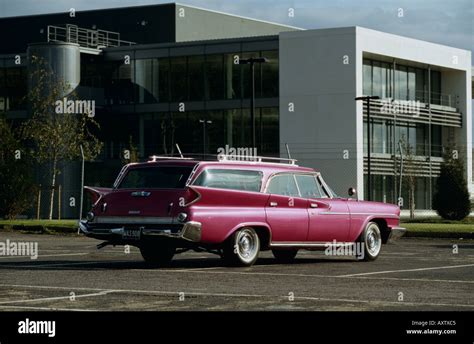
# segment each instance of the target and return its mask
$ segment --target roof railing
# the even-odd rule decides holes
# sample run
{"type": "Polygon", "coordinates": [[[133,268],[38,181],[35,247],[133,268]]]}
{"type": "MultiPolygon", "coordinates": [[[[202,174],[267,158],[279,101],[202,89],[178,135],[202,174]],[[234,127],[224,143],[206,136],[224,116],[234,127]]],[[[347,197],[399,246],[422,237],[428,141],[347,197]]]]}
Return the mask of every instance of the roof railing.
{"type": "Polygon", "coordinates": [[[221,154],[217,156],[219,162],[220,161],[233,162],[231,161],[240,162],[249,162],[247,163],[264,162],[270,163],[283,164],[296,165],[297,160],[295,159],[282,158],[272,157],[257,156],[241,155],[232,155],[234,154],[228,155],[221,154]]]}
{"type": "Polygon", "coordinates": [[[149,157],[149,162],[155,162],[158,160],[194,160],[193,158],[185,157],[179,157],[165,156],[153,155],[149,157]]]}
{"type": "MultiPolygon", "coordinates": [[[[252,163],[265,163],[280,164],[291,165],[296,166],[297,159],[293,159],[273,157],[258,156],[238,155],[231,155],[217,154],[217,161],[222,162],[252,163]]],[[[157,155],[153,155],[149,157],[149,162],[155,162],[159,160],[199,160],[192,157],[157,155]]]]}
{"type": "Polygon", "coordinates": [[[67,24],[63,25],[47,25],[47,38],[48,42],[64,42],[75,43],[83,48],[96,49],[100,49],[112,47],[129,46],[136,44],[133,42],[122,40],[119,33],[100,29],[87,29],[71,24],[67,24]]]}

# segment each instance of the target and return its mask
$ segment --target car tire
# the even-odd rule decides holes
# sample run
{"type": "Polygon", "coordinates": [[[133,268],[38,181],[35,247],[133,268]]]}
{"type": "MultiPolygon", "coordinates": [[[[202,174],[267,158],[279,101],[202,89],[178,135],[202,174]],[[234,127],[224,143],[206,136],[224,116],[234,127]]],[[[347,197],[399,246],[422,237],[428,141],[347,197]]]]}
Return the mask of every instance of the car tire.
{"type": "Polygon", "coordinates": [[[289,263],[293,262],[298,252],[298,250],[294,249],[290,249],[286,250],[272,250],[273,255],[278,262],[281,263],[289,263]]]}
{"type": "Polygon", "coordinates": [[[146,263],[154,267],[164,267],[169,266],[172,259],[175,253],[176,249],[174,246],[168,244],[162,243],[156,243],[154,244],[149,244],[141,246],[140,249],[141,254],[146,263]]]}
{"type": "Polygon", "coordinates": [[[380,253],[382,244],[382,238],[380,229],[378,224],[374,222],[369,222],[366,226],[359,239],[359,243],[361,244],[363,248],[364,256],[357,259],[367,261],[373,261],[377,259],[380,253]]]}
{"type": "Polygon", "coordinates": [[[260,240],[258,235],[252,227],[245,227],[238,230],[231,235],[227,241],[223,249],[223,257],[226,263],[232,266],[250,266],[254,264],[258,258],[258,256],[260,249],[260,240]]]}

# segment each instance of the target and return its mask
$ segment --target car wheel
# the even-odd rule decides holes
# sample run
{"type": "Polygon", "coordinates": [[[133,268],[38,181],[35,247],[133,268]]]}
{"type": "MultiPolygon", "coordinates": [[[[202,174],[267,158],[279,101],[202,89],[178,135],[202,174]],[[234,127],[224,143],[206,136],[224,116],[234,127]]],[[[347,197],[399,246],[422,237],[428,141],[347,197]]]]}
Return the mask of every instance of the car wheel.
{"type": "Polygon", "coordinates": [[[156,243],[154,244],[149,244],[141,246],[140,249],[141,254],[146,263],[152,266],[157,267],[164,267],[169,265],[175,253],[176,249],[174,246],[168,244],[162,243],[156,243]]]}
{"type": "Polygon", "coordinates": [[[272,252],[276,260],[281,263],[289,263],[293,262],[293,261],[296,256],[298,252],[298,250],[294,249],[291,249],[287,250],[272,250],[272,252]]]}
{"type": "Polygon", "coordinates": [[[376,259],[379,255],[381,248],[382,243],[382,239],[380,229],[377,223],[373,222],[369,222],[360,237],[359,241],[363,247],[364,252],[364,256],[360,260],[368,261],[372,261],[376,259]]]}
{"type": "Polygon", "coordinates": [[[256,262],[260,249],[260,240],[254,229],[249,227],[245,227],[232,234],[225,246],[223,252],[223,258],[228,264],[236,266],[251,266],[256,262]]]}

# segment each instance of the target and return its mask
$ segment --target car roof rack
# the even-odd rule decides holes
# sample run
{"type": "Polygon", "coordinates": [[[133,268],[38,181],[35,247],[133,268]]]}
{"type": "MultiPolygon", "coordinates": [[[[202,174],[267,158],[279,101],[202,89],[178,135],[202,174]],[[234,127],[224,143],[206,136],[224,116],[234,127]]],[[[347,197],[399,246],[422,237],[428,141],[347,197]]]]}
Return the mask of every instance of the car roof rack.
{"type": "Polygon", "coordinates": [[[194,160],[193,158],[179,157],[165,156],[151,155],[153,156],[149,156],[149,162],[155,162],[158,160],[194,160]]]}
{"type": "Polygon", "coordinates": [[[229,155],[219,154],[217,157],[218,161],[232,162],[247,163],[254,163],[258,162],[265,163],[282,164],[286,164],[296,166],[296,162],[299,160],[293,159],[284,158],[270,157],[259,156],[237,155],[232,155],[234,154],[229,155]]]}

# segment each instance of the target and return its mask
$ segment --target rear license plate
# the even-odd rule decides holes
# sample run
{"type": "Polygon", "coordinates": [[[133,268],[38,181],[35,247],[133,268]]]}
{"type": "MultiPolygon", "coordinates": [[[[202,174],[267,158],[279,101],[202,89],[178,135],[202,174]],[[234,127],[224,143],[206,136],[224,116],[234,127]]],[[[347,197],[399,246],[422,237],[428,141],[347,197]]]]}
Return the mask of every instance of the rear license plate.
{"type": "Polygon", "coordinates": [[[141,228],[124,228],[122,239],[127,240],[140,240],[141,234],[141,228]]]}

